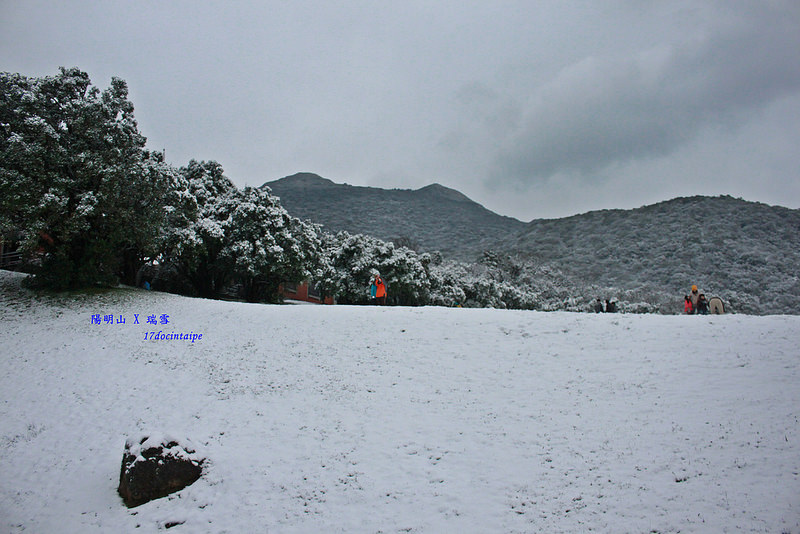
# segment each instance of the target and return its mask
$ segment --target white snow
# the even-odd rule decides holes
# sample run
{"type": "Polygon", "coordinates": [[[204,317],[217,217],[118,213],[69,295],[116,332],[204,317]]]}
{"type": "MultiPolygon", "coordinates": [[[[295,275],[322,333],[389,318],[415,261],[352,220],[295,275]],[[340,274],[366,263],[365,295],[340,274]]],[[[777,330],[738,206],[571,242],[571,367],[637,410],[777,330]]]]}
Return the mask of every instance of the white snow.
{"type": "Polygon", "coordinates": [[[0,532],[154,532],[175,524],[173,532],[778,532],[800,533],[800,317],[614,315],[474,309],[256,305],[196,299],[129,289],[74,295],[36,296],[19,287],[20,276],[0,270],[0,532]],[[128,510],[116,492],[124,444],[150,430],[192,440],[207,458],[202,479],[172,496],[128,510]],[[201,341],[144,341],[149,331],[203,333],[201,341]],[[169,315],[167,325],[146,325],[147,315],[169,315]],[[92,314],[114,315],[114,324],[92,324],[92,314]]]}
{"type": "Polygon", "coordinates": [[[125,448],[129,454],[136,459],[131,463],[134,464],[139,461],[145,461],[144,453],[145,455],[149,449],[161,449],[160,457],[170,456],[176,458],[180,458],[192,461],[197,465],[204,459],[202,455],[197,452],[197,448],[193,442],[187,438],[181,438],[164,433],[158,430],[141,432],[137,437],[126,439],[125,448]]]}

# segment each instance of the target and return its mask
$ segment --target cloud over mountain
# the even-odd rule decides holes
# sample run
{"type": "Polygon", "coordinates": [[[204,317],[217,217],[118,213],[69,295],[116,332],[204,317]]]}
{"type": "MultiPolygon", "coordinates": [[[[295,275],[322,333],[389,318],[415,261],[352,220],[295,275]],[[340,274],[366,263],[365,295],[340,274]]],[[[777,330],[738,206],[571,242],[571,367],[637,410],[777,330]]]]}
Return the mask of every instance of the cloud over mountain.
{"type": "Polygon", "coordinates": [[[736,128],[768,104],[800,89],[800,55],[788,51],[800,49],[800,34],[797,30],[798,8],[778,1],[760,9],[735,4],[729,19],[716,21],[714,26],[681,41],[661,44],[642,50],[618,51],[614,54],[585,57],[563,68],[555,77],[538,87],[529,95],[516,128],[496,154],[492,179],[531,182],[541,181],[561,172],[578,173],[589,179],[595,173],[610,165],[668,155],[697,138],[708,127],[736,128]]]}

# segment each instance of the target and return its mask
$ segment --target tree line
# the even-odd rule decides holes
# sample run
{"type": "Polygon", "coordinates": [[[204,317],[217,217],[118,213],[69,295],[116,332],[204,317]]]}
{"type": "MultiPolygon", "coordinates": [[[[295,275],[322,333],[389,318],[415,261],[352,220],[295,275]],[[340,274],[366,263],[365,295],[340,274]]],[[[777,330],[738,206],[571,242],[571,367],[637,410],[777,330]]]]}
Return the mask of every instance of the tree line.
{"type": "Polygon", "coordinates": [[[139,132],[126,82],[115,77],[105,91],[93,86],[87,73],[76,68],[62,68],[55,76],[31,77],[10,73],[0,73],[0,232],[6,242],[18,241],[34,274],[32,285],[61,291],[97,285],[139,285],[146,272],[160,272],[165,286],[187,294],[215,298],[234,289],[239,297],[249,301],[277,302],[280,283],[316,280],[324,294],[337,296],[343,302],[361,303],[367,300],[363,288],[372,269],[381,269],[392,283],[395,303],[424,304],[430,298],[429,256],[364,236],[326,234],[320,227],[290,216],[268,189],[236,188],[217,162],[191,161],[180,169],[166,163],[162,153],[146,149],[146,138],[139,132]]]}
{"type": "Polygon", "coordinates": [[[389,303],[404,305],[432,305],[540,309],[584,309],[592,295],[575,300],[572,281],[555,268],[488,252],[475,263],[446,262],[439,253],[421,253],[406,246],[359,234],[325,232],[321,227],[290,215],[268,188],[236,187],[216,161],[193,161],[179,168],[166,162],[163,153],[146,149],[146,139],[139,131],[125,81],[114,77],[105,91],[93,86],[87,73],[78,68],[61,68],[55,76],[35,77],[0,72],[0,234],[5,242],[18,242],[33,276],[27,282],[36,287],[58,290],[121,284],[139,286],[146,278],[157,289],[206,298],[234,297],[253,302],[279,302],[281,283],[315,282],[323,296],[335,296],[339,303],[362,304],[369,302],[368,287],[372,272],[379,271],[389,287],[389,303]]]}

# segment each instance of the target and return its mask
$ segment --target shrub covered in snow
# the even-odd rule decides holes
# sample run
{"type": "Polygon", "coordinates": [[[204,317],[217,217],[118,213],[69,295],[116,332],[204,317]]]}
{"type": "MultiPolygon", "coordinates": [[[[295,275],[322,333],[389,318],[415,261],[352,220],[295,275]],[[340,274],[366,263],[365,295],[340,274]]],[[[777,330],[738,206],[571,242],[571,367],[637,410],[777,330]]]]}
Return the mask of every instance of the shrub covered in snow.
{"type": "Polygon", "coordinates": [[[167,229],[164,250],[159,262],[165,266],[164,275],[178,275],[193,288],[194,294],[206,297],[217,297],[234,284],[242,298],[249,301],[277,301],[278,287],[283,282],[296,282],[312,276],[320,264],[321,243],[317,227],[289,215],[281,206],[278,199],[265,189],[246,188],[239,191],[225,175],[222,167],[216,162],[198,162],[193,160],[180,172],[186,179],[186,193],[173,195],[181,204],[171,210],[179,223],[167,229]]]}
{"type": "Polygon", "coordinates": [[[359,234],[351,235],[344,231],[334,236],[328,236],[325,240],[324,253],[328,267],[324,277],[320,282],[327,292],[336,294],[338,302],[348,304],[365,304],[369,302],[369,286],[373,274],[379,271],[387,286],[388,302],[401,305],[423,305],[429,303],[430,282],[428,268],[431,258],[428,254],[419,255],[406,247],[397,247],[392,243],[359,234]]]}

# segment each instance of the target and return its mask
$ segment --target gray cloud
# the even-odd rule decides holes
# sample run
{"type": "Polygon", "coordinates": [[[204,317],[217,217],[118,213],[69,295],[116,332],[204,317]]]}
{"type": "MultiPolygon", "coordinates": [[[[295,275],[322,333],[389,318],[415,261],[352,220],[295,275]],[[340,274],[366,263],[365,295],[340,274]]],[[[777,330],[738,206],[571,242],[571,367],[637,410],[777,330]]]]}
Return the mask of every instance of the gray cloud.
{"type": "Polygon", "coordinates": [[[680,43],[662,45],[624,55],[586,58],[565,68],[531,95],[526,107],[522,127],[516,131],[496,157],[494,179],[508,178],[525,182],[546,179],[560,172],[576,172],[589,176],[613,164],[668,155],[695,139],[702,129],[712,124],[734,128],[746,121],[753,111],[800,89],[800,38],[797,10],[745,10],[731,23],[680,43]]]}

